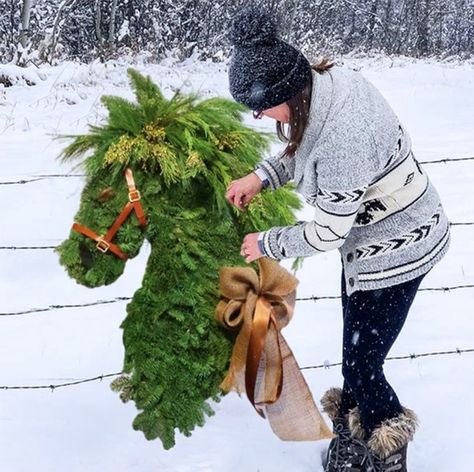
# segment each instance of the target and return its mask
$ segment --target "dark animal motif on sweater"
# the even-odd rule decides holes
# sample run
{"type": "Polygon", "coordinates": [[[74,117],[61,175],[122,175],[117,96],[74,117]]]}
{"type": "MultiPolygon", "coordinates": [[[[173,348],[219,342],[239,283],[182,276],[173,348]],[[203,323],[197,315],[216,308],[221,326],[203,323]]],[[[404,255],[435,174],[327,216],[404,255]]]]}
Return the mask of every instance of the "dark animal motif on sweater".
{"type": "Polygon", "coordinates": [[[356,223],[360,225],[365,225],[369,224],[373,221],[375,217],[375,213],[382,211],[382,212],[387,210],[387,207],[383,204],[381,200],[377,199],[373,199],[362,204],[363,206],[359,211],[356,219],[356,223]]]}

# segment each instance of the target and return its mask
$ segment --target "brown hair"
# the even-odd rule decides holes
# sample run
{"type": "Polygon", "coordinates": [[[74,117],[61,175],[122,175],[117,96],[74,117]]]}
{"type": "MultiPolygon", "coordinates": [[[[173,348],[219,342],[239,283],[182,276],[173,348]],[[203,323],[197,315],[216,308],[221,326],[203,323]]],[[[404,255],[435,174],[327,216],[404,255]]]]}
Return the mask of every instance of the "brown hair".
{"type": "MultiPolygon", "coordinates": [[[[276,131],[279,139],[283,142],[288,143],[282,154],[282,157],[293,157],[301,141],[308,121],[310,108],[312,85],[312,79],[309,84],[299,93],[286,102],[289,107],[289,118],[288,129],[285,133],[284,123],[277,121],[276,126],[276,131]]],[[[313,70],[321,74],[333,67],[335,64],[326,58],[317,64],[311,66],[313,70]]]]}

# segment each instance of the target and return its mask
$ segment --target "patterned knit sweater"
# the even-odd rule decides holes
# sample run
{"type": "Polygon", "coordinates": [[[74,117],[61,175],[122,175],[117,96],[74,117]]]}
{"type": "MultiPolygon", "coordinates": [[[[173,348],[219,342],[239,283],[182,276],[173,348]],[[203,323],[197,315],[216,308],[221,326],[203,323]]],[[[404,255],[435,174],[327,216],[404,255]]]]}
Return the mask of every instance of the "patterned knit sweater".
{"type": "Polygon", "coordinates": [[[448,249],[450,238],[449,224],[437,192],[424,170],[413,156],[409,135],[387,102],[373,85],[360,74],[340,67],[335,67],[321,74],[314,72],[309,120],[299,147],[293,158],[271,157],[262,161],[255,170],[258,176],[267,178],[271,189],[276,189],[291,180],[296,184],[297,190],[315,210],[314,220],[302,221],[293,226],[272,228],[259,234],[259,246],[266,256],[276,259],[308,256],[338,248],[341,255],[348,293],[386,287],[407,281],[427,272],[441,259],[448,249]]]}

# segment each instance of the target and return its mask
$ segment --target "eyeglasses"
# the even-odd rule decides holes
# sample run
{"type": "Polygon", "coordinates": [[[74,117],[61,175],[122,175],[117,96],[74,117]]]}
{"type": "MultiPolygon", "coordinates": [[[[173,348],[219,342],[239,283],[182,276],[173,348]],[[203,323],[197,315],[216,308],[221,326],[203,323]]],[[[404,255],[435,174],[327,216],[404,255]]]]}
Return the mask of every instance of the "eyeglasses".
{"type": "Polygon", "coordinates": [[[259,111],[253,111],[253,117],[256,119],[261,119],[263,116],[263,110],[259,111]]]}

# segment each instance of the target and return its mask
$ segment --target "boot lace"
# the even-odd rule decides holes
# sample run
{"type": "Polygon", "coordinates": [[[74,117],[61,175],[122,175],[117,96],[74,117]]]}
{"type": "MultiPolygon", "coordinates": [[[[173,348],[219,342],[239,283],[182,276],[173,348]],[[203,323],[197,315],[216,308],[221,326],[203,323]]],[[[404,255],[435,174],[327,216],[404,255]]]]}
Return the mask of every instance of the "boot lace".
{"type": "Polygon", "coordinates": [[[402,457],[401,453],[397,452],[384,459],[383,459],[372,453],[365,444],[365,451],[366,451],[364,460],[366,467],[366,472],[394,472],[399,471],[404,466],[399,462],[402,457]]]}
{"type": "Polygon", "coordinates": [[[336,468],[339,467],[341,471],[344,466],[348,457],[349,447],[351,440],[351,435],[349,430],[345,427],[343,423],[340,423],[335,426],[335,432],[337,435],[331,447],[330,452],[330,461],[332,466],[336,468]]]}
{"type": "Polygon", "coordinates": [[[358,445],[354,445],[350,430],[342,422],[335,425],[334,431],[337,435],[330,444],[328,462],[327,466],[325,470],[331,472],[360,472],[362,468],[365,449],[361,449],[358,445]]]}

